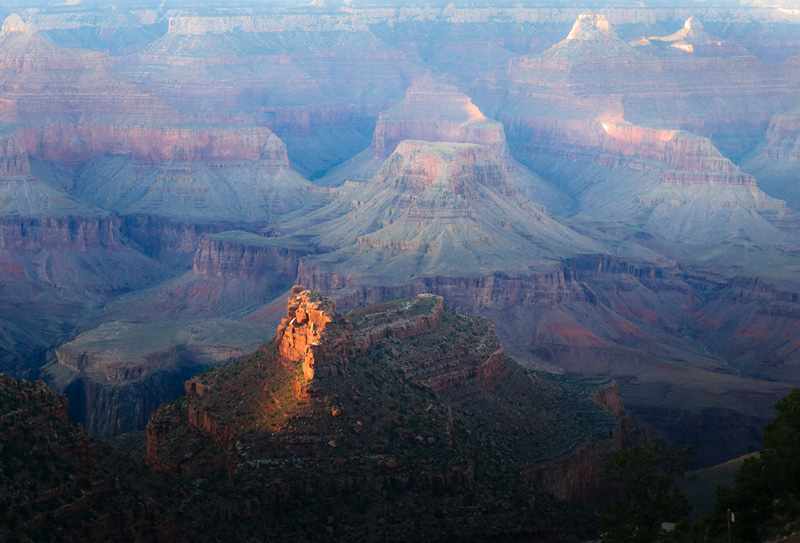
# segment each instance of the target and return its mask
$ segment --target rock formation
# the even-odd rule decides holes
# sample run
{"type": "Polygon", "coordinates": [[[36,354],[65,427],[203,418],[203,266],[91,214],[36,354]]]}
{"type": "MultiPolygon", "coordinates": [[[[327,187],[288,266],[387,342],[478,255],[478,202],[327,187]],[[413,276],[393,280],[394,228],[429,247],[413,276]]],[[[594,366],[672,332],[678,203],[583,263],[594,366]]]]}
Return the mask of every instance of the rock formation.
{"type": "Polygon", "coordinates": [[[433,142],[454,142],[479,144],[493,149],[503,161],[509,159],[509,153],[502,124],[487,118],[472,102],[469,97],[460,92],[453,86],[441,83],[430,77],[426,77],[416,81],[406,92],[405,99],[393,108],[380,113],[376,126],[372,142],[373,158],[386,159],[402,140],[423,140],[433,142]]]}
{"type": "MultiPolygon", "coordinates": [[[[672,241],[700,243],[725,240],[743,233],[762,242],[784,243],[786,238],[767,222],[785,205],[761,192],[752,176],[744,172],[718,150],[718,145],[748,145],[742,141],[711,140],[703,135],[711,131],[731,131],[713,123],[738,123],[736,130],[753,134],[762,126],[765,110],[756,102],[740,103],[754,79],[769,78],[769,70],[752,57],[732,57],[728,60],[670,58],[644,55],[617,37],[604,17],[587,14],[577,20],[569,37],[538,56],[515,58],[509,65],[510,94],[497,116],[505,125],[513,148],[539,174],[554,181],[561,180],[575,197],[582,212],[599,217],[614,216],[664,234],[672,241]],[[710,84],[710,74],[730,73],[728,88],[716,88],[714,101],[699,98],[710,84]],[[711,121],[706,112],[722,103],[737,111],[735,121],[720,110],[711,121]],[[621,166],[638,171],[613,179],[602,171],[621,166]],[[653,93],[657,96],[671,107],[654,111],[653,93]],[[597,163],[601,168],[587,165],[582,172],[575,160],[597,163]],[[701,75],[687,82],[682,74],[687,71],[701,75]],[[694,235],[690,224],[702,224],[694,235]],[[597,178],[609,179],[608,185],[597,178]],[[765,218],[757,213],[773,214],[765,218]]],[[[768,100],[791,103],[783,88],[777,88],[768,100]]],[[[695,21],[688,25],[697,31],[695,21]]]]}
{"type": "Polygon", "coordinates": [[[3,121],[10,124],[28,154],[37,159],[83,169],[68,185],[72,194],[102,208],[122,214],[142,213],[186,221],[188,217],[228,220],[274,220],[275,216],[296,208],[285,203],[287,199],[305,201],[310,198],[309,184],[290,169],[285,144],[267,128],[209,124],[198,125],[148,92],[138,88],[112,71],[109,58],[99,53],[58,47],[34,30],[18,31],[17,17],[8,26],[16,30],[0,33],[3,53],[0,57],[0,88],[4,89],[3,121]],[[57,75],[58,85],[51,83],[57,75]]]}
{"type": "MultiPolygon", "coordinates": [[[[363,133],[364,117],[373,117],[401,98],[405,90],[404,77],[413,78],[425,72],[399,50],[388,47],[360,23],[356,28],[333,26],[326,31],[327,24],[313,15],[302,17],[307,26],[301,28],[282,22],[293,17],[264,20],[258,17],[245,21],[235,18],[177,18],[170,21],[170,31],[138,53],[118,60],[114,67],[154,92],[166,103],[202,122],[217,122],[266,126],[278,133],[286,143],[294,164],[303,174],[315,177],[369,145],[369,136],[363,133]],[[228,28],[237,37],[231,42],[218,30],[228,28]]],[[[327,21],[339,19],[322,16],[327,21]]]]}
{"type": "Polygon", "coordinates": [[[21,371],[41,364],[44,356],[42,345],[57,342],[75,319],[115,294],[135,288],[152,280],[161,273],[161,266],[132,249],[123,239],[120,219],[70,196],[48,177],[51,172],[40,167],[35,170],[20,138],[8,134],[0,137],[0,265],[3,271],[4,287],[0,300],[4,318],[0,325],[5,341],[0,353],[0,369],[21,371]]]}
{"type": "Polygon", "coordinates": [[[346,194],[311,215],[315,222],[327,221],[312,230],[318,232],[315,242],[318,246],[337,249],[342,256],[338,261],[320,259],[313,256],[304,259],[301,274],[332,273],[349,278],[350,284],[359,282],[358,275],[366,273],[387,284],[400,285],[422,276],[478,276],[504,266],[506,272],[542,265],[544,255],[556,256],[596,250],[597,245],[548,217],[543,208],[520,195],[510,184],[502,162],[494,151],[486,147],[472,144],[403,141],[368,183],[350,184],[338,189],[346,194]]]}
{"type": "Polygon", "coordinates": [[[800,209],[800,190],[796,182],[796,167],[797,161],[800,157],[800,137],[800,108],[796,108],[786,112],[774,115],[771,120],[763,141],[743,161],[742,167],[757,177],[762,188],[772,196],[785,200],[788,206],[795,210],[800,209]]]}
{"type": "MultiPolygon", "coordinates": [[[[503,355],[510,352],[536,367],[558,366],[574,373],[614,375],[629,409],[663,438],[694,444],[701,464],[736,456],[753,447],[777,397],[795,384],[794,296],[800,192],[796,172],[800,68],[797,13],[764,7],[617,7],[582,16],[581,9],[508,6],[356,6],[318,2],[289,11],[263,4],[246,13],[229,5],[194,9],[32,5],[7,19],[0,36],[0,269],[0,369],[21,376],[40,372],[72,397],[71,412],[99,436],[142,426],[156,404],[179,393],[190,371],[243,354],[285,315],[286,292],[297,282],[327,293],[343,308],[431,292],[452,306],[491,318],[506,349],[461,347],[451,360],[400,343],[440,329],[448,310],[403,317],[404,325],[374,322],[373,334],[399,353],[384,357],[391,374],[462,407],[479,395],[486,411],[511,412],[501,395],[490,401],[478,389],[525,381],[503,355]],[[115,353],[102,338],[122,345],[115,353]]],[[[562,495],[588,501],[592,487],[560,488],[562,478],[593,477],[601,458],[628,435],[618,427],[601,447],[555,447],[518,465],[550,464],[535,480],[562,495]]],[[[324,403],[323,389],[352,373],[357,357],[378,346],[353,332],[354,350],[328,367],[313,354],[314,386],[307,388],[300,361],[289,364],[304,381],[292,393],[324,403]]],[[[228,445],[233,426],[205,403],[213,398],[198,380],[184,420],[228,445]]],[[[459,485],[470,478],[468,464],[457,464],[459,476],[432,470],[419,485],[459,485]]],[[[382,474],[404,470],[402,458],[383,458],[382,474]]],[[[256,515],[252,502],[233,505],[230,515],[256,515]]],[[[521,455],[526,439],[505,443],[521,455]]],[[[228,515],[224,506],[208,513],[218,520],[228,515]]],[[[302,331],[297,343],[321,340],[302,331]]],[[[212,460],[227,467],[227,449],[212,460]]],[[[271,498],[291,491],[280,483],[271,498]]]]}
{"type": "Polygon", "coordinates": [[[490,148],[495,152],[510,184],[526,197],[557,212],[563,212],[571,207],[571,199],[556,187],[536,175],[511,157],[502,124],[484,115],[468,96],[452,85],[431,76],[426,76],[418,79],[407,89],[405,99],[392,108],[380,113],[373,133],[371,151],[366,150],[333,169],[316,183],[328,186],[339,186],[347,181],[367,182],[379,171],[384,162],[403,140],[420,140],[433,143],[471,143],[490,148]]]}
{"type": "Polygon", "coordinates": [[[221,277],[230,280],[236,278],[247,280],[255,280],[265,275],[269,274],[286,281],[293,281],[297,275],[297,271],[302,257],[311,252],[311,248],[297,241],[267,237],[242,231],[229,231],[219,234],[204,236],[201,240],[193,262],[193,274],[221,277]]]}
{"type": "Polygon", "coordinates": [[[347,351],[352,348],[352,331],[340,322],[335,322],[335,302],[310,291],[306,291],[303,287],[295,286],[292,290],[292,295],[287,301],[287,313],[278,328],[276,338],[277,351],[284,358],[293,362],[301,362],[303,374],[307,381],[345,373],[347,368],[347,351]]]}
{"type": "MultiPolygon", "coordinates": [[[[425,295],[362,308],[344,315],[335,315],[332,301],[297,286],[288,302],[287,315],[275,339],[245,359],[195,377],[186,383],[187,397],[159,408],[148,425],[147,459],[151,467],[185,478],[203,477],[222,472],[229,478],[222,482],[231,498],[226,530],[236,531],[245,519],[267,514],[284,502],[304,503],[312,493],[316,504],[335,503],[343,493],[365,497],[359,520],[342,510],[336,528],[338,533],[363,533],[364,525],[381,507],[388,494],[423,523],[428,537],[442,529],[461,534],[494,532],[500,524],[487,523],[486,507],[496,499],[496,492],[485,486],[490,481],[513,497],[522,487],[537,498],[501,507],[496,514],[503,519],[503,532],[538,533],[527,524],[554,512],[549,499],[518,474],[523,465],[532,479],[545,473],[553,458],[577,471],[577,462],[594,465],[636,434],[610,383],[577,379],[568,387],[552,376],[530,374],[505,357],[489,322],[447,309],[439,297],[425,295]],[[320,372],[326,361],[339,357],[344,347],[350,352],[346,375],[338,371],[320,372]],[[446,512],[436,523],[426,522],[433,499],[446,512]],[[475,496],[468,516],[458,504],[462,496],[475,496]],[[308,383],[309,354],[315,357],[313,382],[308,383]],[[529,521],[517,516],[524,503],[529,521]],[[572,415],[579,404],[582,416],[572,415]],[[318,393],[306,394],[316,384],[318,393]]],[[[561,484],[562,497],[591,502],[599,496],[594,490],[561,484]]],[[[376,528],[380,534],[401,540],[419,536],[414,526],[401,535],[393,530],[405,514],[376,528]]],[[[196,515],[192,521],[197,529],[216,531],[207,515],[196,515]]],[[[315,508],[305,509],[304,522],[311,527],[320,522],[315,508]]],[[[209,504],[197,500],[198,511],[208,509],[209,504]]]]}
{"type": "Polygon", "coordinates": [[[723,57],[749,55],[747,49],[738,42],[730,40],[721,40],[705,31],[703,24],[697,17],[691,15],[685,22],[682,28],[669,36],[645,38],[642,42],[634,44],[644,46],[656,44],[665,46],[672,51],[678,51],[706,57],[718,56],[723,57]]]}

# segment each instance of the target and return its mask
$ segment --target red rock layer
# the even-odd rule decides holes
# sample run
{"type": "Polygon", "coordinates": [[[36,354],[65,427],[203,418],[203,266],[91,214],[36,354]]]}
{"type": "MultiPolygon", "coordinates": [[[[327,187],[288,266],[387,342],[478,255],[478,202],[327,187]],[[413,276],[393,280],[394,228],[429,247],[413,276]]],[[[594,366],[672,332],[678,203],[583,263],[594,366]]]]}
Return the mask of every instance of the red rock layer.
{"type": "Polygon", "coordinates": [[[741,171],[738,166],[722,155],[709,139],[678,130],[656,129],[613,121],[563,120],[528,117],[515,119],[517,132],[529,138],[526,151],[536,154],[545,154],[561,158],[590,160],[604,166],[624,166],[634,169],[661,170],[661,177],[665,182],[675,184],[707,184],[716,185],[757,186],[754,177],[741,171]]]}
{"type": "MultiPolygon", "coordinates": [[[[505,187],[509,193],[513,192],[502,169],[502,164],[493,150],[486,147],[466,146],[442,152],[426,142],[408,140],[400,143],[391,158],[386,161],[376,177],[382,179],[391,186],[412,194],[420,194],[438,181],[447,183],[454,195],[470,199],[478,198],[477,189],[480,184],[496,187],[505,187]]],[[[425,217],[412,217],[423,221],[425,217]]],[[[455,214],[464,211],[455,209],[455,214]]]]}
{"type": "Polygon", "coordinates": [[[378,303],[391,298],[415,296],[424,293],[433,293],[445,297],[455,308],[472,313],[478,313],[497,306],[509,307],[539,303],[556,305],[576,301],[593,301],[595,294],[582,288],[573,270],[567,268],[548,273],[523,276],[511,276],[499,273],[481,277],[424,277],[402,285],[379,287],[358,285],[357,277],[324,271],[301,263],[298,272],[298,281],[322,292],[335,293],[339,305],[344,308],[352,308],[361,305],[378,303]]]}
{"type": "Polygon", "coordinates": [[[33,217],[0,217],[0,249],[35,251],[47,248],[84,253],[94,248],[100,247],[112,250],[120,250],[124,247],[119,243],[121,220],[112,216],[90,217],[70,216],[37,218],[33,217]]]}
{"type": "Polygon", "coordinates": [[[6,121],[21,126],[36,126],[59,121],[66,122],[71,119],[93,120],[123,117],[126,121],[159,123],[180,121],[180,115],[152,95],[119,78],[111,69],[111,62],[105,54],[58,47],[35,31],[30,30],[23,32],[0,32],[0,88],[2,92],[0,112],[6,121]]]}
{"type": "Polygon", "coordinates": [[[300,260],[308,251],[277,246],[222,240],[206,236],[200,240],[199,246],[194,258],[193,269],[194,274],[212,275],[217,277],[236,278],[247,280],[256,279],[266,273],[272,274],[284,280],[293,281],[296,277],[300,260]]]}
{"type": "Polygon", "coordinates": [[[492,148],[502,158],[507,158],[509,153],[502,124],[486,118],[467,96],[453,87],[428,78],[423,78],[410,87],[406,92],[405,100],[390,110],[381,112],[375,128],[372,145],[373,149],[373,158],[386,159],[402,140],[422,140],[432,142],[473,143],[492,148]]]}
{"type": "Polygon", "coordinates": [[[287,301],[287,316],[283,318],[277,330],[276,343],[281,356],[290,361],[302,361],[302,368],[306,381],[310,381],[316,377],[327,377],[343,373],[347,366],[347,352],[352,346],[352,325],[346,326],[334,322],[335,312],[335,302],[318,294],[297,286],[292,288],[292,294],[287,301]]]}
{"type": "Polygon", "coordinates": [[[16,132],[29,154],[45,160],[59,160],[72,163],[82,162],[101,154],[129,154],[132,159],[148,162],[181,161],[204,161],[263,160],[275,168],[289,168],[285,144],[268,129],[263,127],[243,127],[221,126],[157,128],[144,126],[116,125],[79,125],[60,123],[45,126],[21,129],[16,132]]]}

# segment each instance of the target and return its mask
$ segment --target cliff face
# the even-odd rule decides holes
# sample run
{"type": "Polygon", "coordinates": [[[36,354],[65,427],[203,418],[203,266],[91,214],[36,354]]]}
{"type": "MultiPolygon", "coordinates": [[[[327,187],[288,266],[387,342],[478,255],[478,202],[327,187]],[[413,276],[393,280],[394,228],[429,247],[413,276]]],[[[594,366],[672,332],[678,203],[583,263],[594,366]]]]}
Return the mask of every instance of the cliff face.
{"type": "Polygon", "coordinates": [[[292,281],[296,278],[298,269],[302,256],[309,253],[310,249],[299,246],[295,247],[287,247],[269,244],[269,239],[243,233],[241,239],[233,239],[229,236],[223,237],[206,236],[201,239],[194,257],[193,270],[195,274],[211,275],[219,277],[253,280],[265,274],[272,274],[283,280],[292,281]]]}
{"type": "Polygon", "coordinates": [[[122,217],[122,231],[125,236],[133,241],[150,255],[169,261],[176,258],[186,259],[186,255],[192,255],[196,253],[202,238],[206,235],[215,233],[229,229],[228,224],[204,224],[188,223],[164,217],[140,214],[133,214],[122,217]]]}
{"type": "Polygon", "coordinates": [[[542,488],[558,497],[576,503],[597,506],[607,499],[605,486],[602,478],[605,462],[618,450],[642,444],[645,439],[645,433],[638,427],[625,409],[620,397],[617,382],[597,383],[597,391],[592,399],[593,402],[617,416],[620,422],[605,442],[581,443],[555,456],[526,467],[523,472],[542,488]]]}
{"type": "Polygon", "coordinates": [[[431,144],[419,141],[404,141],[398,145],[397,150],[383,165],[373,181],[390,186],[410,195],[419,197],[429,189],[443,189],[448,192],[452,191],[455,196],[470,199],[479,199],[478,186],[484,184],[510,193],[514,192],[502,172],[502,167],[495,152],[484,146],[451,146],[431,144]]]}
{"type": "Polygon", "coordinates": [[[284,358],[293,362],[300,362],[306,381],[345,373],[347,368],[347,353],[352,347],[352,327],[335,321],[335,302],[299,287],[295,286],[292,290],[292,295],[287,301],[287,314],[280,323],[275,340],[278,353],[284,358]]]}
{"type": "Polygon", "coordinates": [[[183,391],[183,383],[190,376],[206,368],[237,359],[258,343],[259,326],[233,322],[222,319],[211,320],[194,319],[155,323],[108,323],[80,335],[71,341],[55,349],[53,361],[42,369],[42,374],[54,388],[64,393],[71,399],[70,416],[83,424],[92,436],[106,438],[127,432],[143,430],[151,413],[161,404],[170,400],[183,391]]]}
{"type": "Polygon", "coordinates": [[[685,131],[657,129],[639,126],[612,119],[591,121],[547,118],[521,117],[511,118],[501,115],[501,120],[513,124],[514,138],[530,138],[524,149],[531,153],[549,155],[569,160],[580,159],[591,161],[604,166],[616,167],[620,166],[638,170],[655,170],[664,182],[679,185],[707,184],[756,187],[756,180],[722,155],[709,139],[685,131]]]}
{"type": "Polygon", "coordinates": [[[320,291],[333,293],[340,291],[336,296],[338,303],[344,308],[353,308],[360,305],[377,303],[395,297],[404,297],[429,292],[442,296],[457,309],[471,313],[478,314],[494,307],[509,307],[532,304],[561,304],[571,302],[591,302],[596,299],[592,292],[582,287],[571,270],[566,269],[538,275],[514,275],[498,273],[483,277],[453,277],[445,276],[421,278],[396,286],[360,286],[356,275],[347,275],[323,271],[301,262],[298,272],[298,280],[320,291]]]}
{"type": "Polygon", "coordinates": [[[695,321],[702,340],[711,345],[735,367],[745,375],[782,382],[791,382],[796,366],[796,357],[800,343],[796,330],[800,319],[800,294],[792,287],[779,281],[772,281],[751,277],[739,277],[726,283],[717,296],[695,312],[695,321]]]}
{"type": "Polygon", "coordinates": [[[83,217],[15,218],[9,217],[0,217],[0,248],[12,250],[35,251],[46,249],[53,249],[83,253],[98,247],[110,250],[122,250],[118,241],[120,225],[119,219],[111,216],[97,218],[83,217]]]}
{"type": "Polygon", "coordinates": [[[781,159],[796,160],[800,159],[800,145],[798,142],[798,134],[800,134],[800,110],[794,110],[784,114],[775,115],[771,120],[764,141],[758,148],[758,153],[763,156],[774,159],[781,159]]]}
{"type": "Polygon", "coordinates": [[[30,174],[30,165],[27,152],[19,139],[15,137],[4,137],[0,139],[0,175],[5,176],[25,175],[30,174]]]}
{"type": "Polygon", "coordinates": [[[59,123],[41,127],[20,129],[17,134],[30,154],[42,159],[76,163],[84,162],[95,156],[106,154],[123,154],[134,160],[150,163],[170,161],[184,162],[199,161],[261,161],[272,168],[289,168],[285,144],[268,129],[263,127],[210,126],[194,128],[177,126],[173,128],[122,125],[72,124],[59,123]]]}

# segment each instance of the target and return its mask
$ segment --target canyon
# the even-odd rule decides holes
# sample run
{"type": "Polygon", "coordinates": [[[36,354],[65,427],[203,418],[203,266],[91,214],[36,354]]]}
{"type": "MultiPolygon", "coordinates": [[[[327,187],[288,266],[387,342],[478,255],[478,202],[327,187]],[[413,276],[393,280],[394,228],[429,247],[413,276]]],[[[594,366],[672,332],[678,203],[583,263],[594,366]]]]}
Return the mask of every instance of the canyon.
{"type": "MultiPolygon", "coordinates": [[[[259,503],[281,504],[305,487],[462,489],[475,481],[468,462],[418,472],[386,467],[388,456],[368,481],[347,464],[343,481],[297,475],[277,483],[280,463],[265,449],[248,458],[235,447],[242,429],[222,401],[238,368],[263,384],[267,372],[288,396],[268,403],[272,413],[291,399],[301,418],[269,422],[298,434],[267,442],[341,463],[338,438],[331,433],[313,452],[307,442],[332,388],[367,425],[366,400],[346,389],[346,379],[376,371],[418,408],[423,393],[435,395],[436,427],[445,432],[448,410],[485,428],[516,427],[518,440],[499,432],[491,438],[529,483],[562,498],[592,505],[602,459],[641,438],[632,420],[670,445],[692,444],[698,468],[755,451],[776,400],[800,383],[800,281],[800,192],[796,185],[800,127],[800,18],[795,10],[741,3],[687,2],[677,6],[574,7],[462,5],[399,6],[336,2],[305,6],[157,6],[133,0],[118,8],[3,6],[0,50],[0,372],[31,382],[41,379],[55,392],[70,398],[65,412],[98,439],[148,430],[151,465],[178,476],[266,469],[274,483],[259,503]],[[184,443],[168,441],[177,427],[209,450],[183,463],[184,443]],[[443,329],[471,326],[481,347],[449,343],[443,329]],[[573,416],[599,425],[545,437],[536,420],[572,428],[573,416]],[[524,394],[525,409],[507,400],[524,394]],[[355,365],[370,358],[381,370],[355,365]]],[[[253,516],[260,507],[246,499],[231,506],[232,519],[253,516]]],[[[330,416],[350,441],[364,439],[340,417],[330,416]]],[[[481,448],[476,440],[463,437],[465,459],[481,448]]],[[[528,527],[519,508],[506,516],[528,527]]],[[[454,504],[454,520],[467,518],[454,504]]]]}
{"type": "MultiPolygon", "coordinates": [[[[111,538],[148,542],[209,541],[249,534],[281,541],[312,539],[319,533],[408,541],[424,537],[513,535],[550,541],[566,541],[592,532],[590,511],[548,495],[592,505],[603,496],[602,489],[587,478],[568,484],[562,474],[596,474],[613,450],[640,442],[644,435],[626,412],[613,381],[602,378],[564,378],[523,368],[505,355],[489,321],[448,309],[440,296],[422,295],[337,313],[335,301],[300,286],[292,287],[276,337],[240,359],[185,380],[185,396],[159,407],[149,421],[141,453],[123,454],[66,419],[71,400],[55,394],[41,381],[30,382],[0,375],[0,417],[4,430],[0,495],[17,518],[0,517],[3,535],[57,539],[101,540],[111,538]],[[36,452],[25,452],[32,441],[36,452]]],[[[65,365],[94,364],[59,352],[65,365]]]]}

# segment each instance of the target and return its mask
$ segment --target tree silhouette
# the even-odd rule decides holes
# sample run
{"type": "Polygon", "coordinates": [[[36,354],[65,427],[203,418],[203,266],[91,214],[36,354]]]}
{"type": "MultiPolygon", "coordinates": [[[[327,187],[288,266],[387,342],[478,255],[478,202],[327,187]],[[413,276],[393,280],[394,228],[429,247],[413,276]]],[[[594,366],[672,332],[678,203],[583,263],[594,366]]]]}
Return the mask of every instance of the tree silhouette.
{"type": "Polygon", "coordinates": [[[717,501],[715,508],[719,515],[729,509],[736,512],[735,534],[739,540],[754,541],[772,527],[778,528],[800,516],[798,509],[798,494],[800,490],[800,388],[794,388],[789,394],[776,403],[778,414],[765,428],[759,455],[746,459],[734,477],[735,485],[731,487],[722,484],[717,490],[717,501]]]}
{"type": "Polygon", "coordinates": [[[684,478],[689,465],[688,455],[692,452],[688,445],[672,450],[662,450],[657,439],[651,439],[644,445],[618,451],[606,462],[604,475],[618,486],[623,496],[621,503],[608,502],[600,508],[598,523],[604,543],[653,543],[661,540],[665,534],[661,527],[663,522],[676,522],[685,518],[691,509],[687,499],[675,486],[675,481],[684,478]]]}

